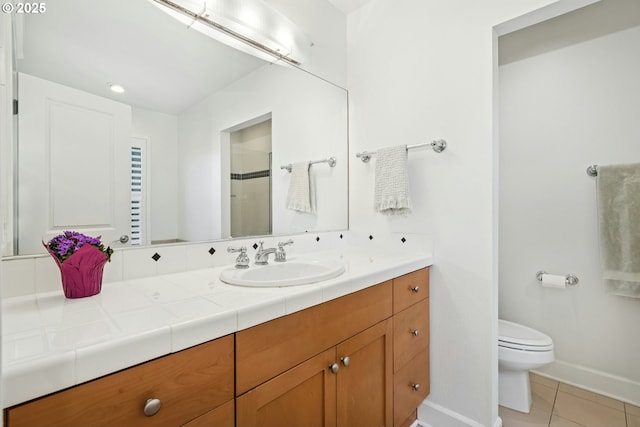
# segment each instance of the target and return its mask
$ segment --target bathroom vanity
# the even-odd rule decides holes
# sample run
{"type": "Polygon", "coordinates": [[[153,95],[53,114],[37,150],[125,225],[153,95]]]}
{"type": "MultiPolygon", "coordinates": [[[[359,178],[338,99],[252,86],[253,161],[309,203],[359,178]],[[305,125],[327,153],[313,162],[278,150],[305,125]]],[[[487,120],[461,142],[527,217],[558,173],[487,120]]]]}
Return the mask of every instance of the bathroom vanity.
{"type": "Polygon", "coordinates": [[[366,425],[407,426],[415,420],[417,406],[429,393],[429,267],[414,269],[415,263],[431,265],[427,258],[405,266],[410,272],[366,285],[361,272],[370,271],[371,265],[353,265],[343,278],[333,279],[335,286],[350,286],[352,291],[335,298],[244,328],[238,327],[235,332],[47,395],[14,405],[5,410],[5,422],[8,427],[40,425],[45,419],[48,426],[107,426],[118,425],[159,426],[317,426],[348,426],[366,425]]]}

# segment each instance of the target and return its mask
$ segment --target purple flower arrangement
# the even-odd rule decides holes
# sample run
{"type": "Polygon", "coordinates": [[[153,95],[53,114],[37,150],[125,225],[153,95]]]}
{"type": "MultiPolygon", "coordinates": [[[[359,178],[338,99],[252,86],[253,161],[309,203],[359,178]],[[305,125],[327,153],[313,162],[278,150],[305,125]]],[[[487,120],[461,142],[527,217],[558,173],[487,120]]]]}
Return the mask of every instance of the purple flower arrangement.
{"type": "Polygon", "coordinates": [[[91,237],[75,231],[66,231],[61,234],[51,239],[46,245],[50,253],[56,257],[61,262],[63,262],[85,245],[89,245],[95,247],[106,256],[108,262],[114,250],[109,247],[105,248],[100,239],[101,236],[95,237],[91,237]]]}

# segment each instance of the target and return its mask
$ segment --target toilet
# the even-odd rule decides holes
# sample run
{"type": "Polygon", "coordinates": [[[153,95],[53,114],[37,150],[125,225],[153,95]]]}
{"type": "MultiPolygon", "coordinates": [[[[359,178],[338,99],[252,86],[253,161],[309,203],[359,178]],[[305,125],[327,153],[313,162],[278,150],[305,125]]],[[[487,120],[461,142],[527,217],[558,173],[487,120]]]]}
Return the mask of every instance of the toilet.
{"type": "Polygon", "coordinates": [[[499,405],[525,413],[530,413],[532,399],[529,378],[529,370],[538,368],[554,361],[554,347],[552,339],[548,336],[534,329],[509,321],[499,319],[498,324],[499,391],[499,405]]]}

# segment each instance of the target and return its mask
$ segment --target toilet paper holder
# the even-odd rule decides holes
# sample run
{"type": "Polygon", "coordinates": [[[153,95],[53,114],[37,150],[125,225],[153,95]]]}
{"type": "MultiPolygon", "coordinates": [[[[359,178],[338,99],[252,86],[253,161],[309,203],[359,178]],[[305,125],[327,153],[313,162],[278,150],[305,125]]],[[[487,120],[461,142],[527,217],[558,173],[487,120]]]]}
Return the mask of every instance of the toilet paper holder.
{"type": "MultiPolygon", "coordinates": [[[[565,276],[565,284],[568,285],[576,285],[580,282],[577,276],[573,274],[568,274],[566,275],[565,276]]],[[[550,274],[545,271],[541,270],[536,273],[536,277],[538,281],[542,282],[543,278],[542,276],[545,274],[550,274]]]]}

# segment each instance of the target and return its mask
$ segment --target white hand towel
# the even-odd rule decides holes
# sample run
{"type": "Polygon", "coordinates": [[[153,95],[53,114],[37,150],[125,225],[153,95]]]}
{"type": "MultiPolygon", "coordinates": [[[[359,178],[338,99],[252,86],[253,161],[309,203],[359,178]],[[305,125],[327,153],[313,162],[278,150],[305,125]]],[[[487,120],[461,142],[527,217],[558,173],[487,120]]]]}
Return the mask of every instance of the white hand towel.
{"type": "Polygon", "coordinates": [[[407,148],[405,144],[400,146],[390,147],[377,150],[376,155],[374,200],[374,207],[376,211],[386,215],[406,215],[411,213],[411,204],[409,192],[409,185],[407,163],[407,148]]]}
{"type": "Polygon", "coordinates": [[[640,298],[640,164],[598,166],[597,183],[597,194],[599,229],[599,237],[601,261],[606,288],[609,293],[623,296],[640,298]]]}
{"type": "Polygon", "coordinates": [[[310,163],[308,162],[292,163],[292,168],[286,206],[288,209],[305,213],[315,213],[315,194],[310,177],[309,171],[310,163]]]}

